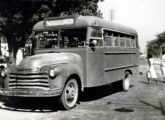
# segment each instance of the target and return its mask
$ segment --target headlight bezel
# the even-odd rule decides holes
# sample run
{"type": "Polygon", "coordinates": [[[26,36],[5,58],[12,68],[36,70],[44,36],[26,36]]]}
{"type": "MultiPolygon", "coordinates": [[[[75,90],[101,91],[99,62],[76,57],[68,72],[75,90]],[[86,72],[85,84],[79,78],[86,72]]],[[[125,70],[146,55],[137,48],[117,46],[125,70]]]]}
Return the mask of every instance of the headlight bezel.
{"type": "Polygon", "coordinates": [[[40,72],[43,73],[47,73],[49,78],[52,79],[54,79],[59,73],[59,64],[57,65],[48,65],[41,67],[40,72]]]}

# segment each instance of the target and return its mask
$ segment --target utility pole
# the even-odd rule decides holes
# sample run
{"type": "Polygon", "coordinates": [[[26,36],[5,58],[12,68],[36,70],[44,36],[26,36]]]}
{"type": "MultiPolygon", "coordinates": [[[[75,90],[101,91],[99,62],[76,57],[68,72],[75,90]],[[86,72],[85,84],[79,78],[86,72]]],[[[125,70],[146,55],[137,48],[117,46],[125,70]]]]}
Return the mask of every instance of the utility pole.
{"type": "Polygon", "coordinates": [[[110,21],[113,22],[114,21],[114,17],[115,13],[114,14],[114,9],[110,9],[109,13],[110,11],[110,21]]]}

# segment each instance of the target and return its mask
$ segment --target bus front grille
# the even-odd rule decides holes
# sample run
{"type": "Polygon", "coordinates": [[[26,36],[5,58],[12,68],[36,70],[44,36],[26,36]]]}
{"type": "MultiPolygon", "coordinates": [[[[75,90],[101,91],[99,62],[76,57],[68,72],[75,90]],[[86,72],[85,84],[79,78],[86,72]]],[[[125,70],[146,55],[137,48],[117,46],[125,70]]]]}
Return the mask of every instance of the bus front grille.
{"type": "Polygon", "coordinates": [[[25,74],[21,74],[11,73],[9,77],[9,88],[14,89],[14,88],[18,88],[31,89],[31,88],[38,89],[47,89],[45,90],[49,89],[49,85],[48,76],[46,73],[37,73],[25,74]]]}

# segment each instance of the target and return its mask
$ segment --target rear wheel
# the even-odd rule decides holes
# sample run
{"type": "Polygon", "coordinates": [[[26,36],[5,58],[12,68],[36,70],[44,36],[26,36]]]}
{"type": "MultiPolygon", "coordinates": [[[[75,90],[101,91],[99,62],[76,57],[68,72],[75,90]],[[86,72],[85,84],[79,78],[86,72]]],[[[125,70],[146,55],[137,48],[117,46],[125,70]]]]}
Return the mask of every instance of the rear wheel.
{"type": "Polygon", "coordinates": [[[73,78],[71,78],[66,84],[62,93],[61,98],[60,96],[60,101],[62,105],[63,108],[66,109],[70,109],[76,106],[77,101],[78,99],[79,89],[77,80],[73,78]]]}
{"type": "Polygon", "coordinates": [[[130,81],[132,76],[128,71],[127,73],[126,71],[125,76],[122,83],[123,89],[124,91],[128,91],[130,87],[130,81]]]}

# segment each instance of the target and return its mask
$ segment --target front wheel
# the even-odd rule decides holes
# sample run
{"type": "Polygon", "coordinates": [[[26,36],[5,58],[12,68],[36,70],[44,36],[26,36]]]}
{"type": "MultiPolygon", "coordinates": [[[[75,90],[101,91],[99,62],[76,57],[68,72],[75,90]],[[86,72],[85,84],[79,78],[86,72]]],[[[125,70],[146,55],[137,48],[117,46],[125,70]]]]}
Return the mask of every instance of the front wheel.
{"type": "Polygon", "coordinates": [[[128,72],[125,73],[125,78],[124,78],[122,83],[123,89],[124,91],[128,91],[130,87],[130,80],[132,76],[130,76],[132,75],[128,72]]]}
{"type": "Polygon", "coordinates": [[[73,78],[69,80],[66,84],[62,93],[61,98],[60,96],[60,101],[62,105],[63,108],[66,109],[70,109],[76,106],[76,105],[78,98],[79,90],[78,83],[76,79],[73,78]]]}

